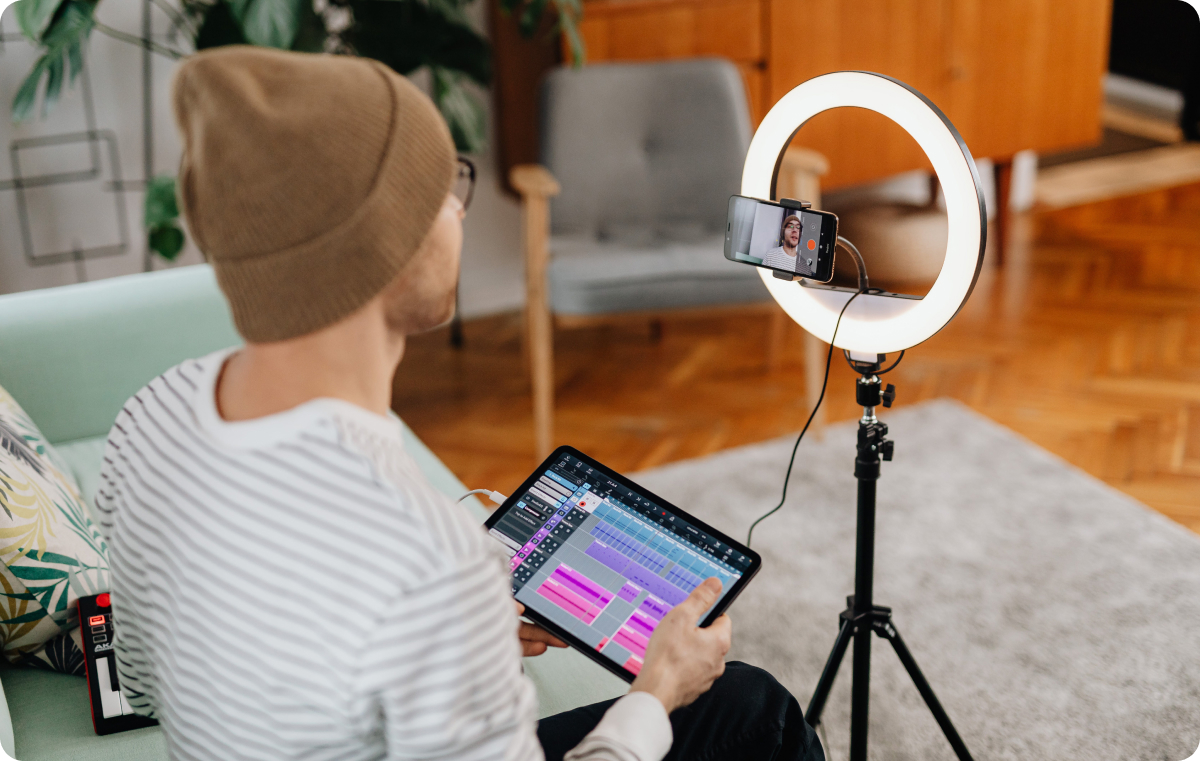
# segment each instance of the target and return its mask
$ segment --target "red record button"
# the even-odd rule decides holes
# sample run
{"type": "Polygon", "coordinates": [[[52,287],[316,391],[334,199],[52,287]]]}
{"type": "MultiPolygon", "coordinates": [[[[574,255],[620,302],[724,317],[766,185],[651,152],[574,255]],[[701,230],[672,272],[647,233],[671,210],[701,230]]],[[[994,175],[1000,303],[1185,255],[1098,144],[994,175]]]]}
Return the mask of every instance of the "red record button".
{"type": "Polygon", "coordinates": [[[96,604],[100,607],[111,607],[111,599],[109,593],[103,593],[98,595],[96,599],[96,604]]]}
{"type": "Polygon", "coordinates": [[[100,626],[104,625],[105,621],[105,617],[101,615],[89,617],[89,625],[94,626],[100,626]]]}
{"type": "Polygon", "coordinates": [[[811,239],[807,241],[807,248],[810,250],[815,250],[816,245],[816,241],[813,239],[811,239]]]}

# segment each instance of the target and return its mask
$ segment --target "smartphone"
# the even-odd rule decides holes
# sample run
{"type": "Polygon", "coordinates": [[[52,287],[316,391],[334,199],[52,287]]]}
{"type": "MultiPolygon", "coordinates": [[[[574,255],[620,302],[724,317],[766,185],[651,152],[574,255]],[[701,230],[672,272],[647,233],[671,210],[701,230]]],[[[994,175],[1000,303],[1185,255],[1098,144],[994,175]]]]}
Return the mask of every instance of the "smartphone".
{"type": "Polygon", "coordinates": [[[838,219],[834,213],[809,209],[797,209],[774,202],[736,195],[729,199],[725,252],[728,259],[824,283],[832,279],[838,219]]]}

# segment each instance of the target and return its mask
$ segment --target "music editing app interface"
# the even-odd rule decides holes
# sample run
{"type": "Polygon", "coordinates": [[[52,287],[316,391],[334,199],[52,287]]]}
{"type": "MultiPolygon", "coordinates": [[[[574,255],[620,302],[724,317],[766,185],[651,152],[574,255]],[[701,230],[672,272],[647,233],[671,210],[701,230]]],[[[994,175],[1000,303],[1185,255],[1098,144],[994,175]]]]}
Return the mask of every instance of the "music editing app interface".
{"type": "Polygon", "coordinates": [[[662,617],[708,577],[719,577],[726,593],[751,564],[749,559],[710,535],[616,483],[568,454],[545,472],[489,532],[510,550],[513,593],[528,608],[539,598],[554,605],[536,604],[538,610],[597,651],[636,674],[640,670],[649,638],[662,617]]]}

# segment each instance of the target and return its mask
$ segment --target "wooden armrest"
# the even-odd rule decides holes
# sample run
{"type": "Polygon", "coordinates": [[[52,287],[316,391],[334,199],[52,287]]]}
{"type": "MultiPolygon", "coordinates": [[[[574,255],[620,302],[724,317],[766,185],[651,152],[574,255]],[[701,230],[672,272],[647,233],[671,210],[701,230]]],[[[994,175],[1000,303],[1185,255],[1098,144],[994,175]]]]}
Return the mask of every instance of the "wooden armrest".
{"type": "Polygon", "coordinates": [[[535,164],[526,164],[516,166],[511,169],[509,177],[511,185],[520,193],[524,200],[531,197],[546,198],[556,196],[561,190],[560,185],[551,173],[545,167],[535,164]]]}
{"type": "Polygon", "coordinates": [[[820,153],[810,149],[795,146],[789,148],[784,155],[780,170],[791,172],[799,171],[821,176],[829,171],[829,161],[820,153]]]}

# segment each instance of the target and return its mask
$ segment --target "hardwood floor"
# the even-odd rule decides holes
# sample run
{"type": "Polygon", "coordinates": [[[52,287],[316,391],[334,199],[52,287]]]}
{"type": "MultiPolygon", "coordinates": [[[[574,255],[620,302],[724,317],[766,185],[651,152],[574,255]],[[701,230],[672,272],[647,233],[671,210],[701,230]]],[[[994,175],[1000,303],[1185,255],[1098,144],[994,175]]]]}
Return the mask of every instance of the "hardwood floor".
{"type": "MultiPolygon", "coordinates": [[[[953,397],[1186,526],[1200,532],[1200,188],[1199,184],[1018,218],[1003,271],[985,270],[969,303],[949,327],[908,354],[889,380],[898,386],[897,408],[935,397],[953,397]]],[[[569,443],[622,471],[629,472],[799,431],[807,417],[800,328],[789,323],[787,346],[777,370],[766,371],[764,330],[769,326],[761,312],[716,313],[666,320],[660,336],[643,324],[556,331],[557,443],[569,443]]],[[[394,408],[470,488],[513,489],[535,466],[529,385],[521,351],[519,315],[505,315],[467,322],[465,349],[450,349],[444,330],[413,339],[396,379],[394,408]]],[[[856,418],[852,372],[835,354],[825,405],[831,421],[856,418]]]]}

